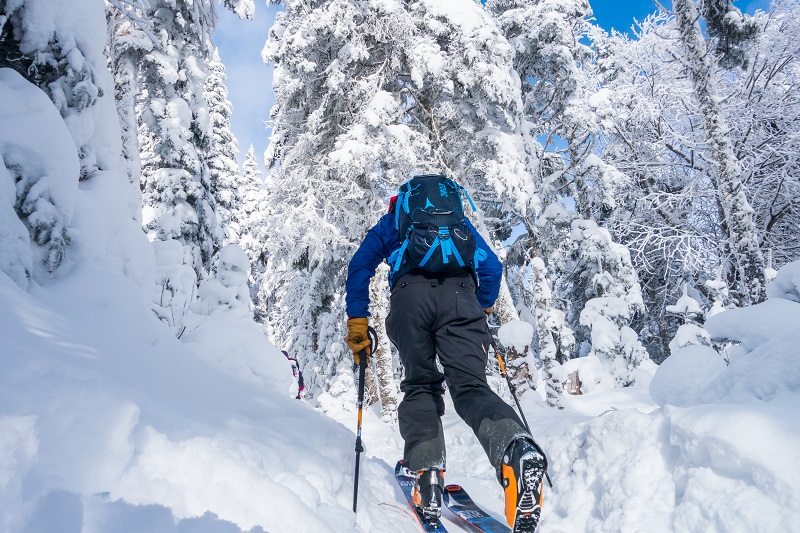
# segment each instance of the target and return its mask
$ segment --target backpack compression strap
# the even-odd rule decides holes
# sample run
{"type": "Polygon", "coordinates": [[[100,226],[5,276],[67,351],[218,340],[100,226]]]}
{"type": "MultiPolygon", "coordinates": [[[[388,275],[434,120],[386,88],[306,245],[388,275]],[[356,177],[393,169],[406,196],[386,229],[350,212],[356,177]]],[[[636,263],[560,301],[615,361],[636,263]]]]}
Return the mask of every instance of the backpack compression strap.
{"type": "Polygon", "coordinates": [[[464,267],[465,264],[451,238],[449,230],[447,227],[439,227],[439,231],[436,238],[426,254],[420,262],[421,267],[425,265],[431,257],[438,244],[441,248],[442,252],[443,263],[449,263],[449,257],[452,253],[460,267],[464,267]]]}

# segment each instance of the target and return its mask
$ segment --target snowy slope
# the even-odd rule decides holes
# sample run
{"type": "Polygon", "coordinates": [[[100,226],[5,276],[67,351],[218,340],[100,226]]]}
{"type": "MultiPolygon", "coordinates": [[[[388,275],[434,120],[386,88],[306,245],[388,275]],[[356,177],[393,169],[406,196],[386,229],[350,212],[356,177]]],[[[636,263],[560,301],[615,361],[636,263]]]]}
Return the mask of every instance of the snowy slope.
{"type": "MultiPolygon", "coordinates": [[[[230,372],[171,336],[152,316],[137,287],[115,273],[83,265],[49,287],[23,291],[6,276],[0,274],[0,301],[3,371],[0,380],[0,522],[3,531],[127,531],[412,532],[417,530],[392,479],[392,468],[403,447],[395,426],[381,422],[379,409],[368,409],[363,432],[367,448],[362,466],[357,524],[351,511],[355,406],[330,409],[326,415],[291,397],[284,379],[270,384],[230,372]]],[[[681,372],[662,365],[666,378],[657,373],[652,388],[670,389],[673,398],[691,394],[694,400],[682,406],[655,404],[644,389],[602,390],[567,400],[567,410],[559,412],[527,398],[523,405],[536,435],[549,452],[554,488],[547,496],[542,531],[749,531],[793,531],[800,518],[800,474],[794,452],[800,442],[800,365],[796,364],[800,337],[787,318],[800,318],[800,303],[774,299],[753,309],[724,312],[706,326],[716,335],[737,333],[743,342],[731,365],[681,393],[681,372]],[[775,318],[756,322],[750,315],[775,318]]],[[[477,441],[449,407],[444,422],[449,452],[448,482],[463,484],[494,516],[501,517],[501,491],[477,441]]],[[[282,357],[268,345],[263,357],[281,368],[282,357]]]]}

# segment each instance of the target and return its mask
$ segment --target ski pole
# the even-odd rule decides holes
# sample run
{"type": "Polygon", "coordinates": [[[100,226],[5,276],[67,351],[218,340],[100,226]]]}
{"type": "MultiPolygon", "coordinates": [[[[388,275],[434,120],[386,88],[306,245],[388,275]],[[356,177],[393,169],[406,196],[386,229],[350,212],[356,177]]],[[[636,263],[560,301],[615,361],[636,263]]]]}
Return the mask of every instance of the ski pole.
{"type": "Polygon", "coordinates": [[[355,445],[356,456],[355,461],[353,511],[357,513],[358,482],[359,480],[360,455],[364,450],[362,443],[362,414],[365,389],[365,376],[367,365],[368,353],[374,353],[373,347],[377,345],[378,339],[377,334],[373,328],[369,326],[368,331],[368,339],[371,343],[359,352],[358,379],[358,394],[357,407],[358,411],[357,418],[357,431],[355,445]]]}
{"type": "MultiPolygon", "coordinates": [[[[507,373],[504,361],[500,351],[495,341],[494,335],[490,333],[491,344],[494,350],[500,369],[501,374],[506,380],[513,398],[514,398],[520,416],[526,430],[531,434],[531,431],[516,394],[516,389],[507,373]]],[[[549,474],[546,470],[545,475],[549,485],[552,489],[552,483],[549,474]]]]}
{"type": "Polygon", "coordinates": [[[500,351],[498,348],[493,335],[491,335],[491,343],[500,368],[501,375],[506,379],[510,391],[514,399],[519,413],[526,430],[530,433],[530,428],[523,412],[516,393],[516,388],[508,375],[504,361],[500,351]]]}

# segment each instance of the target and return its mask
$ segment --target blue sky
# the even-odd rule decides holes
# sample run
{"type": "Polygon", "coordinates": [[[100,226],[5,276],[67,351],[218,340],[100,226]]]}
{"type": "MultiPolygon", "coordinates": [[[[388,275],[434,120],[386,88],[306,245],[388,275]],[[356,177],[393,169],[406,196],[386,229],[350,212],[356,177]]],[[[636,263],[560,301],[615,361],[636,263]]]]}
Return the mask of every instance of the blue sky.
{"type": "MultiPolygon", "coordinates": [[[[218,10],[219,20],[214,39],[227,70],[229,98],[233,104],[232,129],[239,142],[241,163],[250,144],[254,145],[257,159],[261,164],[268,142],[269,130],[266,124],[274,98],[272,90],[272,68],[262,62],[261,52],[274,18],[279,9],[273,6],[266,6],[264,0],[257,1],[255,18],[251,21],[243,21],[221,6],[218,10]]],[[[613,29],[628,33],[635,20],[640,20],[657,9],[655,2],[651,0],[590,0],[597,24],[608,30],[613,29]]],[[[759,9],[767,10],[771,0],[740,0],[735,4],[746,13],[752,13],[759,9]]],[[[671,0],[662,0],[662,6],[671,7],[671,0]]]]}
{"type": "Polygon", "coordinates": [[[219,18],[214,40],[227,71],[229,98],[233,105],[232,129],[239,142],[239,163],[243,161],[250,144],[254,145],[256,158],[261,164],[268,142],[269,130],[265,122],[269,117],[269,110],[274,102],[272,87],[272,67],[264,63],[261,57],[261,51],[266,41],[269,30],[279,9],[273,6],[267,7],[263,0],[257,2],[254,20],[242,20],[225,8],[218,6],[217,10],[219,18]]]}

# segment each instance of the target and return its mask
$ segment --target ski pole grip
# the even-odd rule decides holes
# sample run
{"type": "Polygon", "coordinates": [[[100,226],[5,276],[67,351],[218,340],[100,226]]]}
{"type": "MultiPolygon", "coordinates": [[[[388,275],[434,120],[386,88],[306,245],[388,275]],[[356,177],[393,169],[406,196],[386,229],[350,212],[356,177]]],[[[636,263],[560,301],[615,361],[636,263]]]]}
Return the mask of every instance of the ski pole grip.
{"type": "Polygon", "coordinates": [[[377,333],[373,327],[369,326],[367,331],[367,335],[370,342],[369,350],[370,348],[370,354],[374,354],[376,348],[378,344],[378,337],[377,333]]]}

